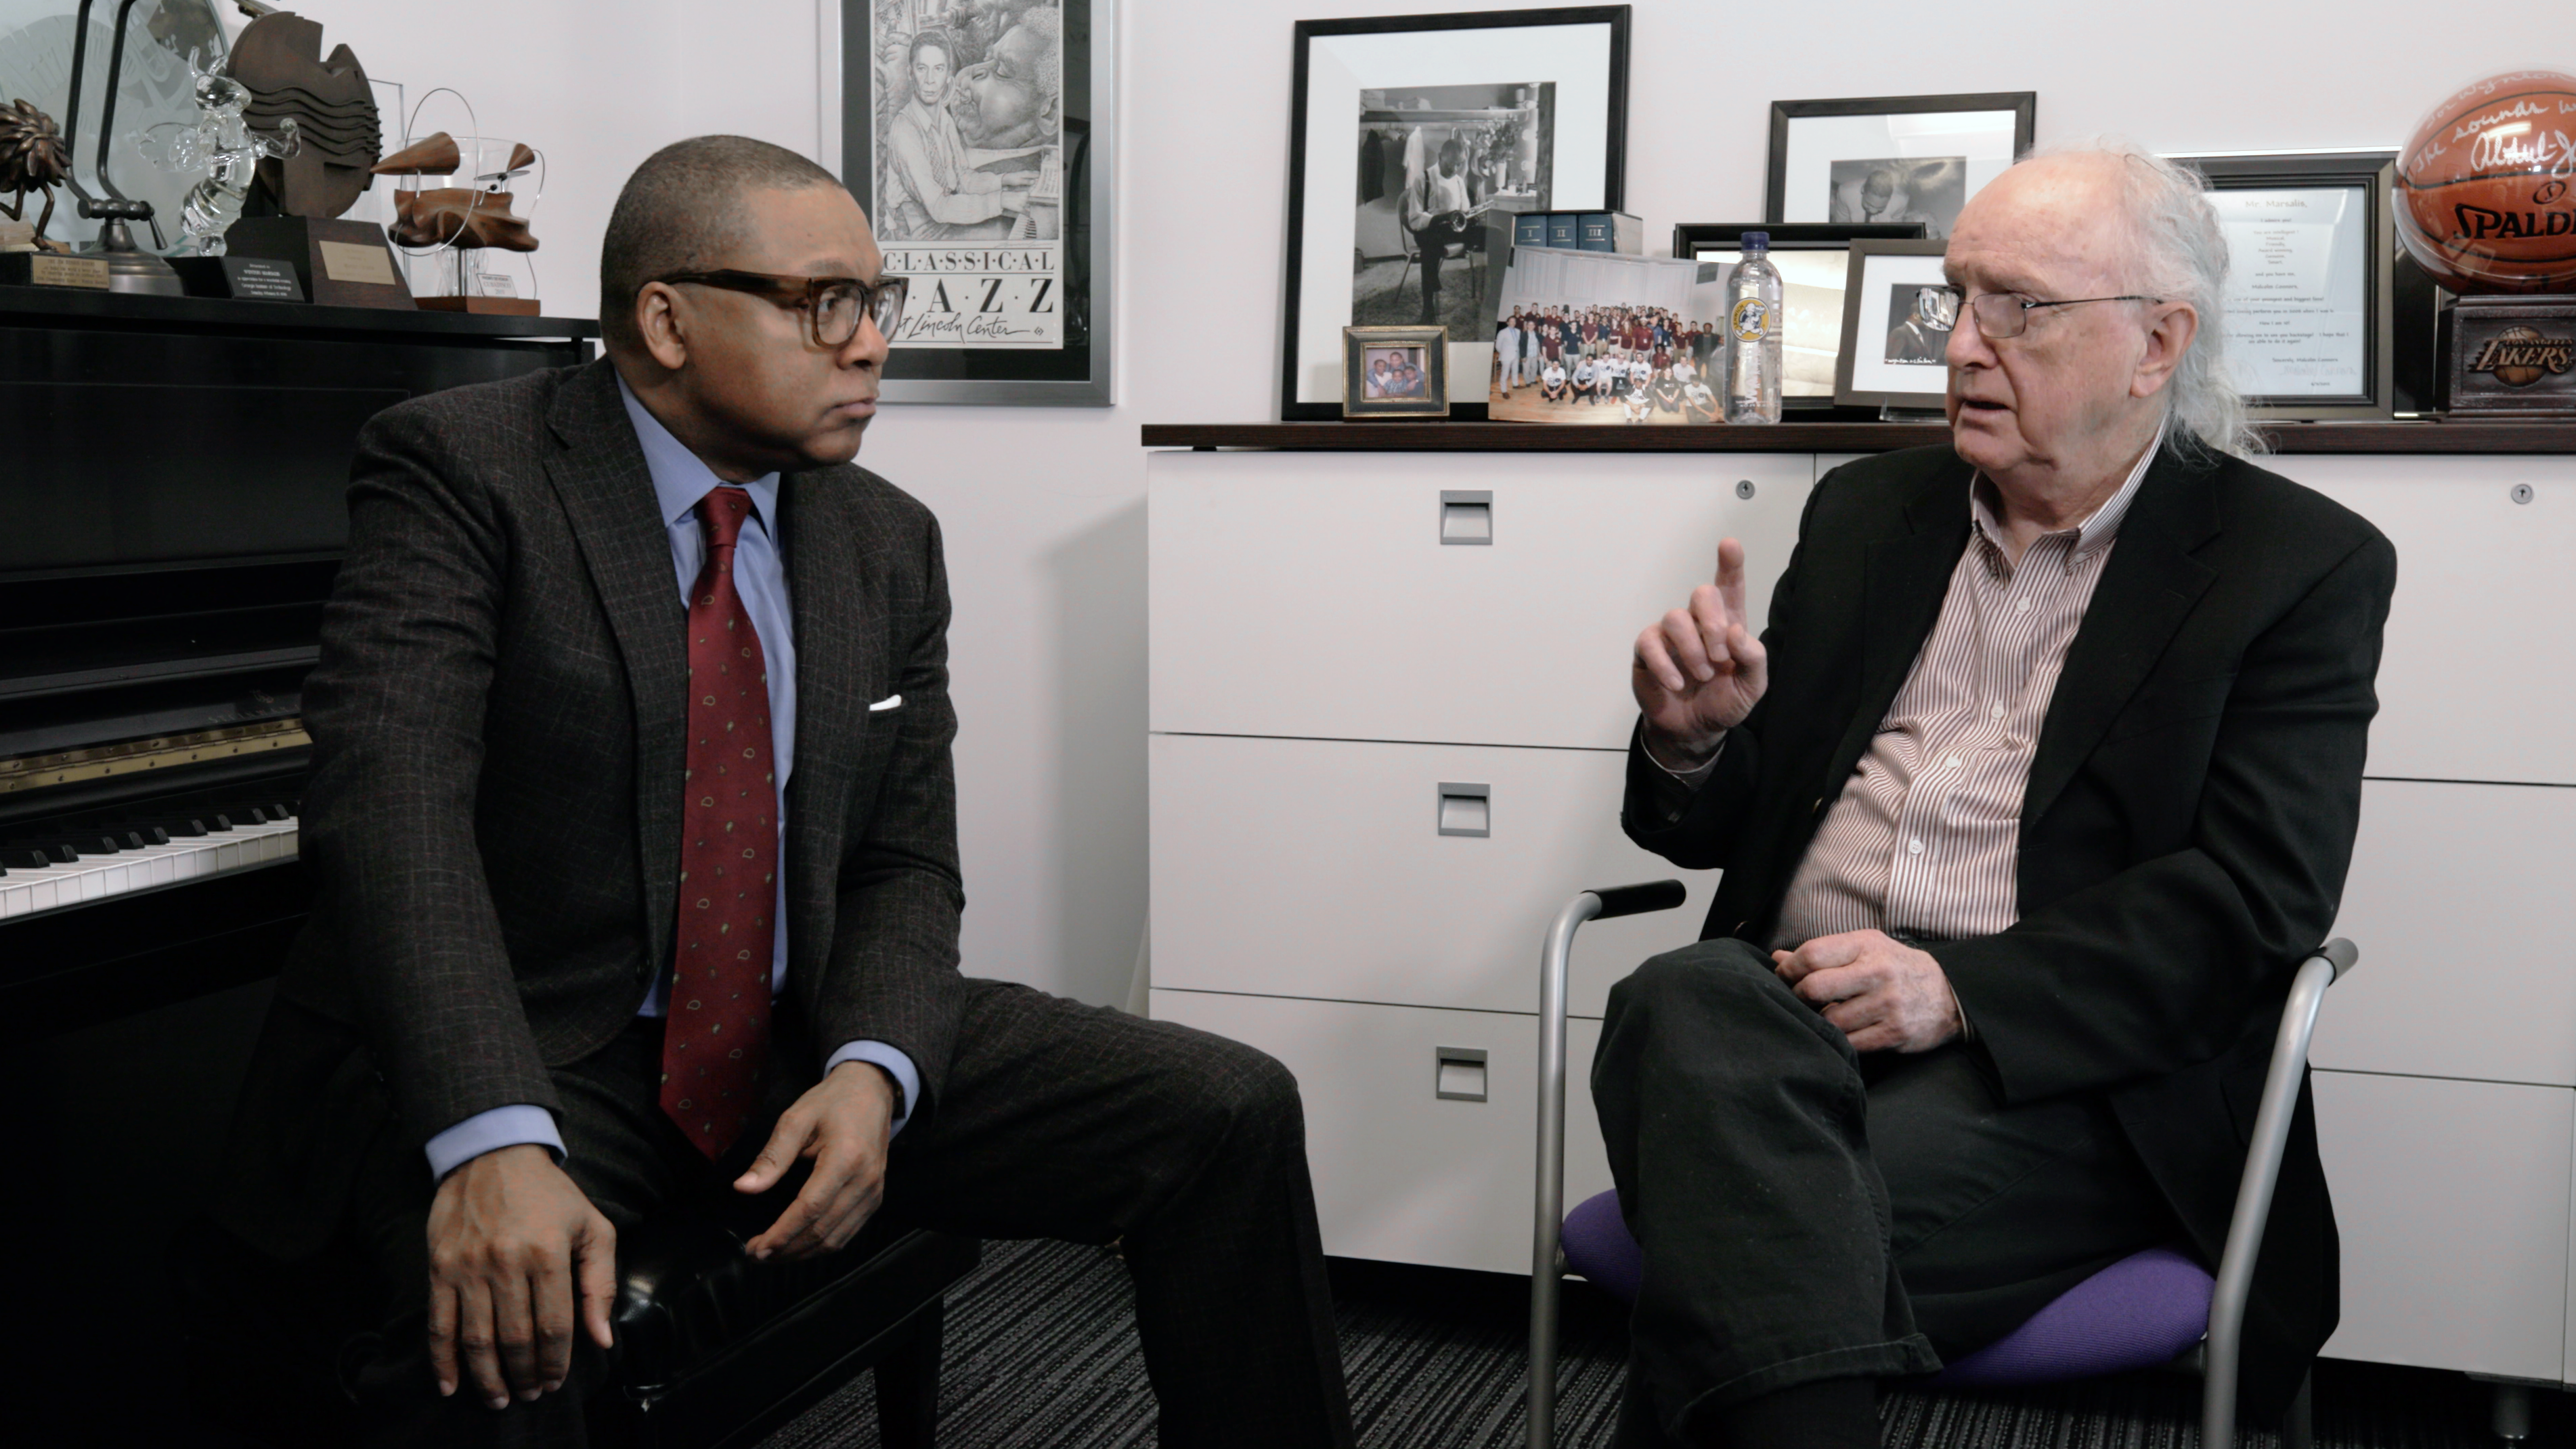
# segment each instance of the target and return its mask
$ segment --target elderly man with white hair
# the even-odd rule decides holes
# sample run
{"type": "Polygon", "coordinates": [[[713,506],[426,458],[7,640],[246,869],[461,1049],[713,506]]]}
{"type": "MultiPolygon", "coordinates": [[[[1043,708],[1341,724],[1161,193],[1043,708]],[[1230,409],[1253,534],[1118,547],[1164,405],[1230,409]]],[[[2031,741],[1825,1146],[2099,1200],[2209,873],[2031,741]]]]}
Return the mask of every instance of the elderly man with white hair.
{"type": "MultiPolygon", "coordinates": [[[[1645,1257],[1620,1445],[1875,1446],[1877,1380],[1930,1371],[2009,1332],[2065,1289],[2127,1254],[2162,1243],[2216,1263],[2275,1022],[2293,970],[2333,922],[2353,842],[2395,551],[2364,519],[2260,467],[2221,353],[2225,243],[2190,171],[2118,143],[2025,159],[1968,202],[1945,253],[1949,443],[1846,464],[1818,482],[1758,639],[1745,612],[1744,547],[1721,541],[1715,579],[1636,638],[1631,685],[1640,709],[1622,818],[1631,838],[1683,867],[1725,871],[1699,944],[1652,959],[1612,990],[1591,1079],[1621,1206],[1645,1257]]],[[[2259,1416],[2286,1406],[2337,1318],[2337,1241],[2303,1095],[2248,1314],[2243,1401],[2259,1416]]]]}

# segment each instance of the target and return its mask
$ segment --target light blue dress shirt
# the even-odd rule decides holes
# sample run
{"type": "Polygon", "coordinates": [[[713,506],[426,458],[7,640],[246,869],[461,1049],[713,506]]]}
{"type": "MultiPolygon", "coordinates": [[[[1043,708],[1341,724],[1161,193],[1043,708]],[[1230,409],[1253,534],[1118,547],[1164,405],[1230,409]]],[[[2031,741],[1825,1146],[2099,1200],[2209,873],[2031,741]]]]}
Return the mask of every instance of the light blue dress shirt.
{"type": "MultiPolygon", "coordinates": [[[[786,575],[771,528],[777,513],[779,477],[775,472],[742,485],[753,501],[754,517],[738,537],[733,578],[763,648],[780,794],[781,857],[784,853],[784,793],[794,763],[796,693],[794,636],[786,575]]],[[[689,592],[704,564],[705,547],[695,505],[723,481],[645,409],[620,378],[620,394],[643,451],[671,546],[678,596],[685,611],[689,592]]],[[[487,1109],[430,1138],[426,1150],[435,1179],[477,1156],[512,1145],[543,1144],[561,1161],[565,1150],[551,1112],[531,1103],[487,1109]]],[[[892,1130],[900,1132],[920,1094],[917,1069],[907,1054],[885,1042],[859,1039],[842,1045],[827,1061],[825,1073],[847,1061],[867,1061],[885,1070],[899,1085],[901,1097],[892,1130]]],[[[788,957],[784,874],[781,870],[775,918],[772,994],[784,991],[788,957]]],[[[638,1013],[656,1018],[667,1013],[668,972],[655,980],[638,1013]]]]}

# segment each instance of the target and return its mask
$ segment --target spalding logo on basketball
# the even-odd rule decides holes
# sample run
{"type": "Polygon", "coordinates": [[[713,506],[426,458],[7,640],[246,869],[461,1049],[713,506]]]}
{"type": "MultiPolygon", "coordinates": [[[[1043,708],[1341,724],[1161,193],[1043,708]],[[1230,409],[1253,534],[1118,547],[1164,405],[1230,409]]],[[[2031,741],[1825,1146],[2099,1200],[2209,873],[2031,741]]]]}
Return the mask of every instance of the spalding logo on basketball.
{"type": "Polygon", "coordinates": [[[2475,82],[2431,109],[2398,158],[2396,228],[2405,247],[2434,278],[2457,292],[2576,292],[2576,74],[2535,70],[2503,74],[2475,82]]]}

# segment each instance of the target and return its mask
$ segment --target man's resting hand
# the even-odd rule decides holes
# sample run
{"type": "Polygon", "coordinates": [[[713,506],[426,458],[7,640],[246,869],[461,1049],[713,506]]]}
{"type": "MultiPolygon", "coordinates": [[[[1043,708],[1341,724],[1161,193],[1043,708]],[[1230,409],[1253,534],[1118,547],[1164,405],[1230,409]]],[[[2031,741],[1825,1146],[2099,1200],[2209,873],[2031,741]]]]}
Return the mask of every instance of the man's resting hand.
{"type": "Polygon", "coordinates": [[[451,1172],[437,1189],[428,1218],[428,1350],[441,1395],[452,1395],[460,1384],[459,1359],[492,1408],[561,1388],[569,1371],[578,1288],[578,1316],[600,1348],[611,1347],[610,1314],[616,1291],[615,1230],[540,1145],[509,1146],[474,1158],[451,1172]]]}
{"type": "Polygon", "coordinates": [[[1772,951],[1776,971],[1800,998],[1820,1007],[1827,1022],[1844,1031],[1856,1051],[1923,1052],[1939,1046],[1964,1030],[1955,993],[1935,958],[1873,929],[1812,938],[1793,951],[1772,951]]]}
{"type": "Polygon", "coordinates": [[[865,1061],[843,1061],[782,1114],[764,1149],[734,1185],[737,1191],[752,1195],[773,1188],[799,1158],[813,1158],[813,1170],[799,1193],[771,1227],[745,1245],[756,1258],[805,1258],[840,1249],[854,1237],[881,1203],[895,1092],[892,1077],[883,1069],[865,1061]]]}
{"type": "Polygon", "coordinates": [[[1726,731],[1743,722],[1767,689],[1767,654],[1746,620],[1743,545],[1732,537],[1720,541],[1715,582],[1694,589],[1687,607],[1671,611],[1639,634],[1632,655],[1632,691],[1644,716],[1648,752],[1669,768],[1688,770],[1703,763],[1716,751],[1726,731]]]}

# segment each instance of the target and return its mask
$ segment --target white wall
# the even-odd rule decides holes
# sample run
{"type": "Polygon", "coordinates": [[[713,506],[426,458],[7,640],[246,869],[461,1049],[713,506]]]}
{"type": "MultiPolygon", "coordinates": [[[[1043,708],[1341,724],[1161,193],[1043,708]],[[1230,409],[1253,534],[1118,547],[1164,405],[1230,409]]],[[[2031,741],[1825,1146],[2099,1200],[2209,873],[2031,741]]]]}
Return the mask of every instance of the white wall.
{"type": "MultiPolygon", "coordinates": [[[[927,500],[945,521],[952,582],[968,968],[1096,1001],[1122,1001],[1145,909],[1143,422],[1260,420],[1276,414],[1292,24],[1300,18],[1375,12],[1344,0],[1124,0],[1117,333],[1120,405],[1104,411],[901,408],[879,418],[860,460],[927,500]]],[[[2192,0],[2119,7],[1996,0],[1962,10],[1917,0],[1758,8],[1688,0],[1637,0],[1627,189],[1655,252],[1674,222],[1758,219],[1771,99],[2035,89],[2040,139],[2115,130],[2163,151],[2398,146],[2424,108],[2470,77],[2528,64],[2576,69],[2576,6],[2528,4],[2499,26],[2420,25],[2424,4],[2378,0],[2260,5],[2192,0]]],[[[550,146],[555,172],[538,221],[549,310],[589,315],[600,226],[626,170],[668,139],[726,129],[817,152],[813,0],[607,0],[407,5],[388,0],[315,0],[303,7],[383,78],[467,88],[490,131],[550,146]]],[[[1405,11],[1481,10],[1494,4],[1407,0],[1405,11]]]]}

